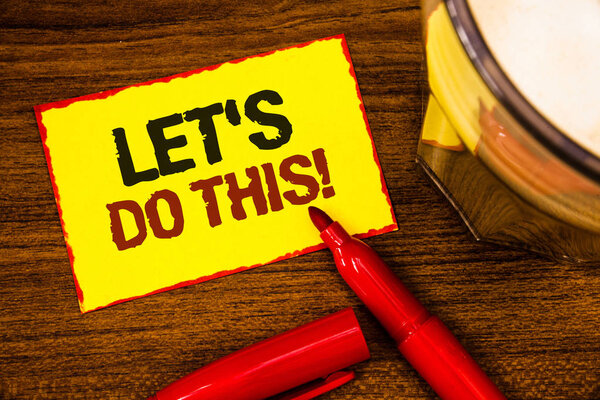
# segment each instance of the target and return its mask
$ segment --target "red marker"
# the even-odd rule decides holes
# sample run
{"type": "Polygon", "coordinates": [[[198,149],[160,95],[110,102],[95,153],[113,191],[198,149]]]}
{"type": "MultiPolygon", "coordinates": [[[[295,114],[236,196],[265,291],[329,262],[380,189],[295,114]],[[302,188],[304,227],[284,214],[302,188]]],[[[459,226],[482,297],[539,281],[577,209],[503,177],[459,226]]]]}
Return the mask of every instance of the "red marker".
{"type": "Polygon", "coordinates": [[[312,221],[321,233],[321,237],[332,252],[340,274],[395,340],[400,351],[443,400],[487,400],[506,399],[503,395],[481,369],[438,317],[431,315],[420,302],[416,299],[376,253],[373,249],[361,241],[350,236],[339,223],[332,221],[330,217],[318,208],[309,207],[309,214],[312,221]]]}

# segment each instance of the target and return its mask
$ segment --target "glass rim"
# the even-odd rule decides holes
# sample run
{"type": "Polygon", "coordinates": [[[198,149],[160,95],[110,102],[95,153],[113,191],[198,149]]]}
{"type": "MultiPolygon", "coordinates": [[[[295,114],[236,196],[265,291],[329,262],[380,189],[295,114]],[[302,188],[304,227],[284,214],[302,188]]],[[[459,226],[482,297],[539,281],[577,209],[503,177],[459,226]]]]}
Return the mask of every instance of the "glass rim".
{"type": "Polygon", "coordinates": [[[466,0],[444,0],[451,20],[455,30],[471,62],[489,89],[499,102],[525,130],[553,154],[568,165],[595,182],[600,184],[600,158],[593,153],[576,142],[554,125],[535,108],[514,85],[492,54],[477,26],[466,0]]]}

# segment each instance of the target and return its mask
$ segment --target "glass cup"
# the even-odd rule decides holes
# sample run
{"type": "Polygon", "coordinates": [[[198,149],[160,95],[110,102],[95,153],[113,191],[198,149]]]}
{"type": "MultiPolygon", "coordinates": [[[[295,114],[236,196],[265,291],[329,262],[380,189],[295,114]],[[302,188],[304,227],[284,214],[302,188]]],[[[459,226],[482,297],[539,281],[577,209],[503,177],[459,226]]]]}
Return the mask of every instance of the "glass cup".
{"type": "Polygon", "coordinates": [[[477,239],[524,248],[556,258],[580,261],[600,259],[600,159],[565,135],[535,109],[514,86],[495,60],[478,30],[466,0],[422,0],[425,51],[429,86],[428,104],[418,148],[417,161],[454,207],[477,239]]]}

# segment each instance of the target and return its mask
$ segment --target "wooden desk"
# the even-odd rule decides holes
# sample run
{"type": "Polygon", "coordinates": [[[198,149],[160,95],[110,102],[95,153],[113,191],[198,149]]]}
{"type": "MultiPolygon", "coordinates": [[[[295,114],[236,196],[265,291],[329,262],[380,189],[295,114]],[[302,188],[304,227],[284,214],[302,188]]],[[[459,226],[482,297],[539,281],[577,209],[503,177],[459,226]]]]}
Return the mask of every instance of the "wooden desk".
{"type": "Polygon", "coordinates": [[[390,264],[417,296],[445,321],[510,399],[600,399],[600,268],[593,264],[564,265],[524,252],[475,242],[452,208],[430,184],[414,162],[423,106],[422,97],[420,9],[416,0],[299,2],[197,2],[177,0],[57,2],[4,0],[0,4],[0,170],[0,397],[7,399],[143,399],[171,381],[227,353],[348,306],[353,306],[365,331],[373,359],[357,366],[357,380],[321,398],[326,399],[427,399],[436,397],[399,354],[388,336],[336,273],[330,253],[321,251],[216,280],[133,301],[82,316],[79,311],[71,272],[32,106],[140,82],[339,33],[345,32],[400,230],[367,240],[390,264]]]}

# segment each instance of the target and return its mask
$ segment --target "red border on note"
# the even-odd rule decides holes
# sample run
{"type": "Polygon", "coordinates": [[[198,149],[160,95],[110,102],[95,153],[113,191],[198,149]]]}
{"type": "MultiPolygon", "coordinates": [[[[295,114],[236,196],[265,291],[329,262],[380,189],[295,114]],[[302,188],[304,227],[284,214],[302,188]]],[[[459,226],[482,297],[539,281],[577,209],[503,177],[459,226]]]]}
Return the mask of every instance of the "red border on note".
{"type": "Polygon", "coordinates": [[[365,238],[393,231],[398,229],[397,221],[395,216],[374,142],[350,54],[344,34],[337,35],[283,48],[214,65],[166,77],[91,94],[78,97],[35,106],[34,109],[39,129],[53,189],[73,275],[78,300],[81,312],[86,313],[135,299],[210,280],[240,272],[325,248],[325,243],[289,253],[267,262],[220,272],[207,276],[203,276],[196,279],[182,282],[140,295],[118,300],[93,309],[83,309],[84,294],[78,282],[74,267],[74,253],[69,241],[62,214],[60,196],[53,171],[51,158],[47,144],[47,131],[42,120],[42,112],[50,109],[63,108],[80,101],[104,99],[114,95],[128,88],[146,86],[161,82],[164,83],[176,78],[184,78],[207,71],[215,70],[225,64],[236,64],[249,59],[263,57],[285,50],[304,47],[316,42],[341,39],[343,52],[349,64],[349,72],[355,82],[357,95],[360,102],[360,107],[365,125],[371,141],[373,157],[380,171],[381,189],[384,194],[389,205],[393,223],[380,229],[372,229],[367,232],[354,235],[359,238],[365,238]]]}

